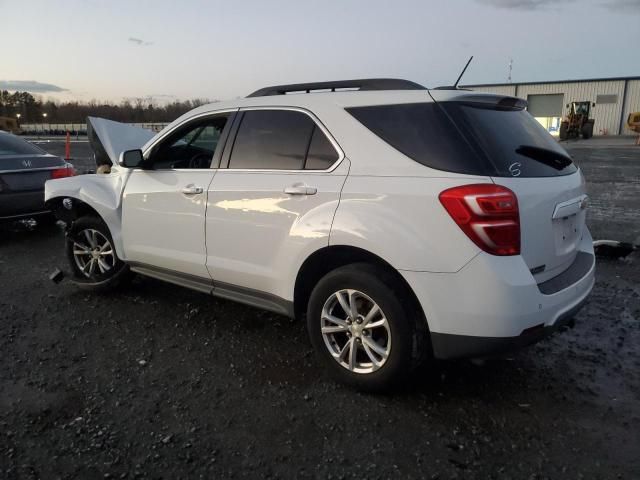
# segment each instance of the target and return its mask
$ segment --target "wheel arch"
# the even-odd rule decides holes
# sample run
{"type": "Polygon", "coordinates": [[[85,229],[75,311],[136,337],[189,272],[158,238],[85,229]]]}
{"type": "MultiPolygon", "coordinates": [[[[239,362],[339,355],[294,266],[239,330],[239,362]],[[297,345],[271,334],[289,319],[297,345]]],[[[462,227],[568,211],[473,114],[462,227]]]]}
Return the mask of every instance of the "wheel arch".
{"type": "Polygon", "coordinates": [[[364,249],[347,245],[331,245],[315,251],[303,262],[297,274],[294,287],[294,313],[296,318],[302,318],[306,312],[306,308],[313,288],[324,275],[335,269],[349,264],[365,262],[377,266],[390,274],[410,300],[412,307],[416,311],[417,317],[422,320],[422,326],[428,330],[428,323],[423,310],[417,296],[407,281],[392,265],[382,258],[364,249]]]}
{"type": "Polygon", "coordinates": [[[58,219],[63,221],[68,224],[81,217],[87,215],[97,216],[104,221],[104,219],[96,209],[89,204],[80,199],[67,196],[59,196],[48,199],[45,204],[55,214],[58,219]],[[63,201],[68,198],[72,203],[70,208],[64,206],[63,201]]]}
{"type": "Polygon", "coordinates": [[[58,196],[47,199],[45,203],[46,207],[51,210],[58,219],[64,222],[69,226],[76,220],[84,216],[94,216],[100,219],[106,226],[109,230],[113,239],[116,252],[119,258],[123,258],[122,243],[121,244],[120,230],[116,231],[105,216],[100,210],[82,199],[72,196],[66,195],[64,196],[58,196]],[[71,207],[64,206],[65,200],[71,200],[71,207]]]}

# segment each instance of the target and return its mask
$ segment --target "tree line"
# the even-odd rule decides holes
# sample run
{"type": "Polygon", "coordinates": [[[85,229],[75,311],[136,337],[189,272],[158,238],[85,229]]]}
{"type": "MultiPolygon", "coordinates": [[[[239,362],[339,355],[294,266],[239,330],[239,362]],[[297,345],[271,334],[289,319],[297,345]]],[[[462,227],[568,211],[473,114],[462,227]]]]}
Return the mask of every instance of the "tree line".
{"type": "Polygon", "coordinates": [[[87,116],[95,116],[121,122],[136,123],[159,123],[170,122],[190,110],[212,101],[205,99],[196,99],[180,101],[176,100],[165,104],[159,104],[151,98],[142,98],[126,99],[119,103],[105,102],[94,100],[87,102],[42,100],[27,92],[18,92],[10,93],[5,90],[0,92],[0,116],[5,117],[19,118],[19,123],[84,123],[87,116]]]}

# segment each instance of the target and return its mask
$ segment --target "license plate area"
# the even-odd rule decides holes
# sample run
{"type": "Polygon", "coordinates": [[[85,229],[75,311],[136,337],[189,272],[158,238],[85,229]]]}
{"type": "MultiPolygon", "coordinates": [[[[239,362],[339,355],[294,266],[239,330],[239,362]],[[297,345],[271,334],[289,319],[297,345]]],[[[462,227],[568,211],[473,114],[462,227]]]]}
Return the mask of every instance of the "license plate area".
{"type": "Polygon", "coordinates": [[[557,218],[553,220],[556,252],[559,255],[563,255],[573,251],[577,246],[582,234],[582,223],[580,214],[573,214],[565,217],[557,218]]]}

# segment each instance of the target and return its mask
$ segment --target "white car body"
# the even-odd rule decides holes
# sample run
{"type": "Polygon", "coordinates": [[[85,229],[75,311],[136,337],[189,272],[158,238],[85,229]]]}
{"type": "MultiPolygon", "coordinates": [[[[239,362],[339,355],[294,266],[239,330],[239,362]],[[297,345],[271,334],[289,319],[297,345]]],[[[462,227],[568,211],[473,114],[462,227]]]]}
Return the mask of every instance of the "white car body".
{"type": "Polygon", "coordinates": [[[379,258],[402,275],[420,303],[431,335],[433,353],[440,358],[481,355],[506,342],[529,341],[528,332],[541,333],[567,319],[583,304],[593,286],[595,266],[591,237],[585,223],[585,186],[580,172],[547,178],[496,177],[447,172],[418,163],[378,137],[351,115],[344,108],[453,101],[470,93],[453,90],[394,90],[260,96],[202,106],[179,118],[140,147],[145,155],[175,129],[196,118],[223,112],[241,112],[259,109],[290,109],[309,115],[335,147],[339,159],[326,170],[233,169],[214,164],[211,168],[150,170],[121,167],[112,153],[113,167],[109,175],[87,175],[46,182],[46,201],[71,198],[90,206],[109,226],[118,257],[140,273],[292,316],[304,309],[296,305],[296,286],[306,261],[334,247],[349,247],[379,258]],[[504,185],[516,194],[520,208],[522,250],[519,255],[497,256],[486,252],[468,238],[439,201],[439,194],[449,188],[469,184],[504,185]],[[567,275],[583,254],[589,263],[578,276],[543,293],[541,285],[567,275]]]}

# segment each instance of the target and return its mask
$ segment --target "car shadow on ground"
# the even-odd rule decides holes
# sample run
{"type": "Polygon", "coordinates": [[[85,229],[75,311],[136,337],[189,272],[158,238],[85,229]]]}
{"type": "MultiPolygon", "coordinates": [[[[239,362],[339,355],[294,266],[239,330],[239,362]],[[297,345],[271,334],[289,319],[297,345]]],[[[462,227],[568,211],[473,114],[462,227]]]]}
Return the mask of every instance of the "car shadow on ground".
{"type": "MultiPolygon", "coordinates": [[[[136,276],[133,280],[115,293],[90,293],[78,289],[69,294],[72,303],[82,302],[88,295],[99,302],[109,301],[109,310],[128,311],[124,315],[140,325],[127,325],[128,329],[140,329],[139,335],[145,335],[145,322],[152,322],[156,331],[152,334],[156,343],[170,342],[169,338],[158,338],[168,334],[177,324],[189,344],[177,345],[190,353],[185,354],[189,362],[197,364],[203,360],[196,353],[205,344],[224,350],[230,342],[237,351],[245,352],[246,358],[235,364],[236,374],[258,387],[281,383],[301,391],[329,385],[347,394],[353,391],[348,388],[335,385],[315,356],[308,338],[304,322],[203,294],[147,277],[136,276]],[[255,364],[267,364],[269,368],[255,368],[255,364]]],[[[533,362],[528,358],[528,349],[511,355],[474,362],[468,360],[450,361],[432,361],[418,369],[390,393],[382,394],[381,398],[390,397],[441,396],[461,398],[499,390],[504,397],[520,391],[526,375],[530,375],[533,362]]]]}
{"type": "MultiPolygon", "coordinates": [[[[173,340],[171,330],[178,323],[185,338],[196,338],[224,350],[230,340],[236,349],[247,353],[247,360],[236,364],[236,373],[257,385],[284,383],[299,390],[312,389],[317,385],[343,390],[347,394],[348,388],[335,385],[316,358],[308,339],[304,322],[207,295],[150,278],[136,275],[132,280],[114,292],[90,293],[70,284],[63,294],[70,305],[81,305],[88,302],[108,306],[107,310],[97,313],[98,317],[110,318],[122,314],[122,324],[134,321],[125,328],[139,331],[138,335],[152,338],[153,342],[161,343],[173,340]],[[252,354],[261,362],[274,367],[255,369],[252,354]],[[157,331],[150,334],[145,324],[153,323],[157,331]]],[[[502,397],[518,396],[532,379],[545,375],[545,366],[536,363],[535,346],[518,352],[477,362],[467,360],[451,361],[433,361],[413,372],[405,382],[390,393],[396,397],[444,397],[461,400],[471,395],[489,395],[498,390],[502,397]]],[[[0,246],[13,244],[40,245],[58,237],[62,245],[64,234],[62,225],[39,226],[32,221],[0,225],[0,246]]],[[[195,364],[204,362],[204,358],[198,358],[198,351],[206,356],[200,344],[183,345],[188,352],[189,361],[195,364]]],[[[67,264],[60,264],[64,271],[67,264]]]]}
{"type": "Polygon", "coordinates": [[[35,220],[25,220],[23,221],[0,223],[0,246],[7,246],[13,244],[28,242],[33,242],[44,243],[57,236],[61,236],[63,232],[61,224],[40,224],[35,220]]]}

